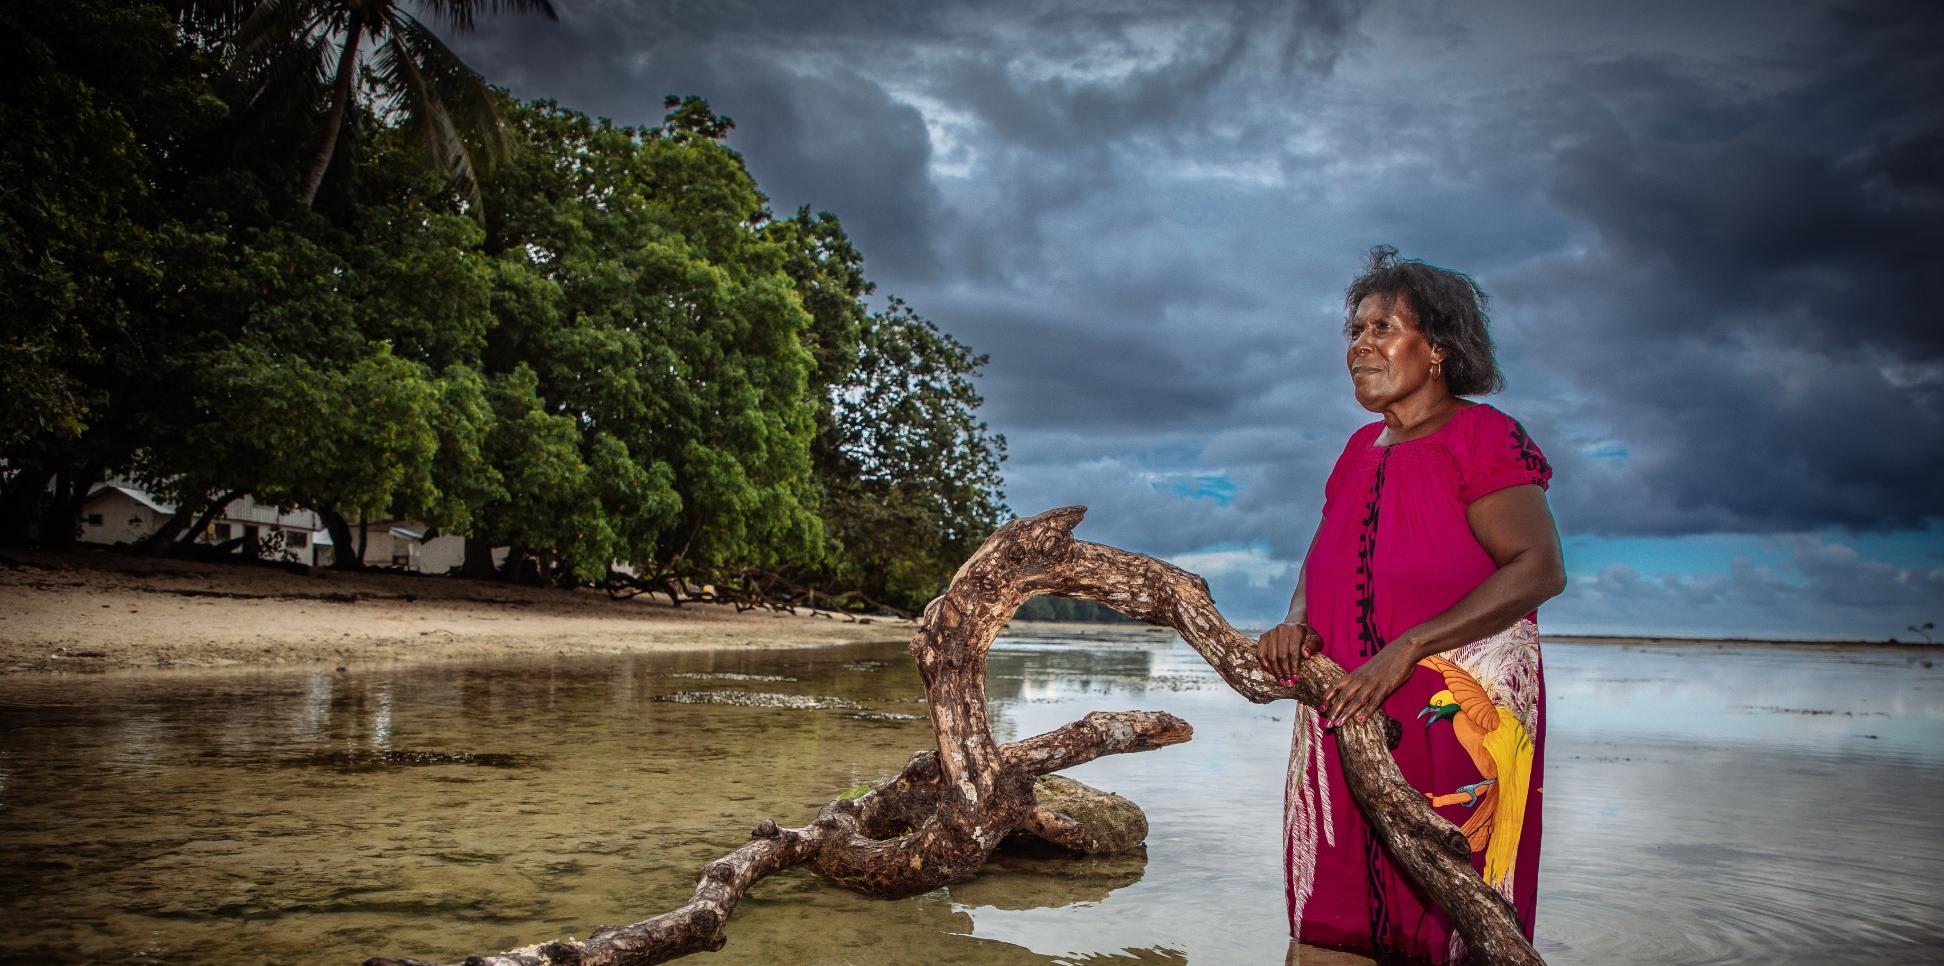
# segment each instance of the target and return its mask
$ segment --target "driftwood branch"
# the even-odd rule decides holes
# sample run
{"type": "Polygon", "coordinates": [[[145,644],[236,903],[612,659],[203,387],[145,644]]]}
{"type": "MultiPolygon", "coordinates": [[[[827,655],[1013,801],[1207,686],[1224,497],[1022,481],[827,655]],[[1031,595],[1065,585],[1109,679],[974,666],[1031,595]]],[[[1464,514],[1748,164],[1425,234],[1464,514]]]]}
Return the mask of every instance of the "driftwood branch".
{"type": "MultiPolygon", "coordinates": [[[[727,918],[752,883],[784,868],[803,864],[830,880],[873,896],[892,898],[923,893],[973,874],[1005,836],[1021,828],[1063,844],[1081,840],[1079,822],[1037,803],[1033,778],[1108,754],[1141,751],[1189,740],[1189,725],[1161,712],[1093,713],[1058,730],[1003,746],[994,743],[986,716],[985,669],[989,645],[1027,598],[1045,593],[1093,600],[1137,619],[1175,629],[1238,693],[1259,704],[1290,697],[1312,705],[1344,671],[1320,655],[1304,662],[1304,674],[1294,689],[1279,686],[1256,664],[1254,643],[1219,616],[1202,578],[1152,558],[1071,538],[1085,508],[1069,507],[1005,524],[959,569],[947,591],[928,606],[909,648],[924,682],[938,749],[915,754],[900,773],[859,798],[828,803],[809,826],[785,829],[765,819],[743,847],[702,867],[692,899],[677,909],[630,925],[598,929],[584,941],[564,940],[466,960],[467,966],[628,966],[658,962],[725,944],[727,918]]],[[[1542,963],[1522,934],[1510,906],[1471,869],[1467,842],[1402,776],[1389,752],[1380,720],[1339,728],[1338,745],[1349,790],[1399,867],[1452,918],[1474,957],[1488,964],[1542,963]]],[[[366,966],[429,966],[414,960],[371,959],[366,966]]]]}

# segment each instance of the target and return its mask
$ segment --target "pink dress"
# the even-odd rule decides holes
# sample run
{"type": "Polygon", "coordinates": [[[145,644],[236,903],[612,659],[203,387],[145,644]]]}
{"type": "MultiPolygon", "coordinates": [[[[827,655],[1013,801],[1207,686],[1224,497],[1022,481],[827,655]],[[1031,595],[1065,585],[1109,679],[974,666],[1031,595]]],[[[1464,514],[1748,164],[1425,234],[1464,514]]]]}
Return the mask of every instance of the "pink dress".
{"type": "MultiPolygon", "coordinates": [[[[1490,492],[1521,484],[1548,485],[1551,469],[1518,422],[1486,404],[1460,410],[1429,436],[1385,447],[1374,444],[1384,427],[1380,420],[1354,433],[1327,480],[1324,516],[1304,570],[1307,614],[1328,655],[1349,670],[1358,666],[1395,636],[1447,609],[1497,569],[1467,524],[1466,505],[1490,492]]],[[[1499,634],[1426,659],[1383,707],[1405,727],[1402,742],[1394,752],[1404,777],[1468,835],[1480,874],[1512,902],[1527,935],[1531,936],[1539,854],[1544,730],[1544,700],[1535,612],[1499,634]]],[[[1463,944],[1447,920],[1399,872],[1365,824],[1344,784],[1333,737],[1324,734],[1313,711],[1299,712],[1285,797],[1284,843],[1291,935],[1308,944],[1363,951],[1382,961],[1454,962],[1463,958],[1463,944]]]]}

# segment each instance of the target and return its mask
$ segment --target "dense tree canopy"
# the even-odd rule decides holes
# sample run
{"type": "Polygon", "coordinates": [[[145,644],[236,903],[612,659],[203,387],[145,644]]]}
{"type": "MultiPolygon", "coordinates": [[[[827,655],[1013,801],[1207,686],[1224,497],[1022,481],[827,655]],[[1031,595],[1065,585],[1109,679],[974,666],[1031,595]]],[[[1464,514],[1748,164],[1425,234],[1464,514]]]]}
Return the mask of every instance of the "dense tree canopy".
{"type": "Polygon", "coordinates": [[[494,91],[449,146],[497,144],[492,168],[435,155],[439,104],[404,104],[402,57],[431,34],[402,20],[383,31],[333,19],[351,6],[320,2],[282,5],[309,20],[251,22],[244,4],[21,1],[0,14],[22,54],[0,65],[10,82],[0,94],[0,317],[0,477],[5,541],[71,541],[78,502],[100,479],[132,475],[179,505],[177,526],[235,493],[320,513],[344,547],[357,520],[410,519],[478,548],[510,547],[508,571],[562,583],[595,582],[620,563],[690,586],[762,573],[794,585],[906,607],[922,604],[1004,513],[997,469],[1005,444],[979,421],[973,379],[985,360],[893,298],[874,311],[861,257],[831,213],[777,216],[725,138],[732,126],[699,99],[673,100],[661,126],[621,127],[548,102],[518,103],[494,91]],[[373,54],[374,85],[319,83],[354,27],[398,50],[373,54]],[[308,203],[323,122],[358,158],[326,202],[308,203]]]}

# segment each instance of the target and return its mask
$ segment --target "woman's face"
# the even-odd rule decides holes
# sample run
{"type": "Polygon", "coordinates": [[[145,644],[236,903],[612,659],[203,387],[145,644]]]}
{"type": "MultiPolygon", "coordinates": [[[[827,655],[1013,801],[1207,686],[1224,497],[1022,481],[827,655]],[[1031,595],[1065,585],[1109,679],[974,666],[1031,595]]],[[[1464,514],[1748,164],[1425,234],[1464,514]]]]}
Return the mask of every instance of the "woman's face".
{"type": "Polygon", "coordinates": [[[1422,334],[1416,315],[1406,297],[1375,293],[1359,303],[1348,328],[1349,342],[1346,359],[1358,403],[1369,412],[1382,412],[1419,393],[1447,394],[1442,379],[1431,378],[1432,365],[1443,362],[1444,353],[1430,344],[1422,334]]]}

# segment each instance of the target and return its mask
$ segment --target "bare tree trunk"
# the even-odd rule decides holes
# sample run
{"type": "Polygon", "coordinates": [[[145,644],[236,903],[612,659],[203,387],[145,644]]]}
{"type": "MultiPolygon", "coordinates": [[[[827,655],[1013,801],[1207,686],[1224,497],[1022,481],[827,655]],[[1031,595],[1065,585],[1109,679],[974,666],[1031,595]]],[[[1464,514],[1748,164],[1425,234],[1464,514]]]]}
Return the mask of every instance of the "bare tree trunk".
{"type": "Polygon", "coordinates": [[[355,546],[350,527],[343,515],[334,509],[318,507],[313,507],[323,521],[333,543],[332,569],[347,570],[363,570],[362,549],[355,546]]]}
{"type": "Polygon", "coordinates": [[[36,518],[39,514],[42,501],[47,498],[47,489],[54,475],[52,470],[39,466],[15,469],[15,475],[7,481],[0,499],[0,546],[25,546],[33,542],[36,518]]]}
{"type": "Polygon", "coordinates": [[[493,580],[497,575],[493,560],[493,546],[485,540],[468,535],[464,540],[464,556],[463,573],[466,578],[477,580],[493,580]]]}
{"type": "Polygon", "coordinates": [[[154,531],[135,542],[134,546],[137,551],[145,555],[160,555],[171,549],[175,544],[177,536],[187,528],[189,520],[203,505],[199,500],[186,500],[179,504],[171,516],[154,531]]]}
{"type": "MultiPolygon", "coordinates": [[[[1254,643],[1219,616],[1202,578],[1152,558],[1071,538],[1085,508],[1068,507],[1004,525],[959,569],[947,591],[928,606],[910,648],[924,682],[939,747],[915,755],[902,773],[858,799],[829,802],[809,826],[783,830],[767,819],[753,832],[754,841],[703,867],[691,901],[670,912],[626,926],[601,928],[585,941],[562,940],[466,961],[469,966],[627,966],[654,963],[725,944],[727,916],[755,880],[800,863],[835,882],[874,896],[895,898],[924,892],[974,873],[1003,837],[1021,828],[1060,843],[1079,840],[1078,822],[1041,806],[1033,796],[1033,778],[1114,752],[1137,751],[1188,740],[1188,725],[1160,712],[1092,713],[1078,723],[1001,748],[993,741],[986,717],[985,664],[990,644],[1026,598],[1045,593],[1093,600],[1148,623],[1172,627],[1239,693],[1257,704],[1290,697],[1312,705],[1344,671],[1323,656],[1307,659],[1295,688],[1279,687],[1256,663],[1254,643]]],[[[1470,866],[1466,838],[1404,780],[1388,750],[1382,720],[1348,725],[1337,731],[1343,769],[1353,797],[1401,869],[1452,917],[1475,959],[1488,964],[1542,964],[1524,937],[1511,908],[1470,866]]],[[[371,959],[365,966],[426,966],[413,960],[371,959]]]]}
{"type": "Polygon", "coordinates": [[[104,462],[97,461],[77,467],[63,465],[54,477],[53,493],[46,506],[39,539],[40,545],[53,549],[67,549],[77,542],[80,513],[92,488],[99,482],[105,470],[104,462]]]}
{"type": "Polygon", "coordinates": [[[334,78],[332,106],[326,118],[324,134],[306,177],[301,196],[301,204],[307,208],[311,207],[332,160],[344,121],[349,112],[356,72],[357,51],[362,38],[363,15],[354,9],[349,18],[346,37],[334,78]]]}
{"type": "Polygon", "coordinates": [[[242,490],[232,490],[220,495],[207,506],[192,526],[188,528],[177,542],[177,548],[187,548],[208,528],[212,521],[226,509],[229,504],[243,495],[242,490]]]}

